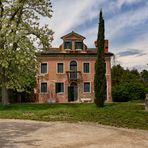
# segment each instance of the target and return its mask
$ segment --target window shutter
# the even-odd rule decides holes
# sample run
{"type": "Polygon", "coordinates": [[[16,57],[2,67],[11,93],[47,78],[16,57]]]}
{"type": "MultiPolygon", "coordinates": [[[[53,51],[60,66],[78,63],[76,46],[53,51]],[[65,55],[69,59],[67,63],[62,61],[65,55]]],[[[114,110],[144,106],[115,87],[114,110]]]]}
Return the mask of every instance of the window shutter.
{"type": "Polygon", "coordinates": [[[72,40],[70,43],[70,49],[72,49],[72,40]]]}
{"type": "Polygon", "coordinates": [[[64,49],[68,48],[66,46],[66,42],[64,42],[64,49]]]}
{"type": "Polygon", "coordinates": [[[56,87],[55,90],[56,88],[56,93],[58,93],[58,83],[56,83],[56,87]]]}
{"type": "Polygon", "coordinates": [[[64,85],[65,84],[61,83],[61,92],[64,92],[64,85]]]}
{"type": "Polygon", "coordinates": [[[65,41],[64,44],[64,49],[68,49],[66,48],[71,49],[72,49],[72,41],[65,41]]]}

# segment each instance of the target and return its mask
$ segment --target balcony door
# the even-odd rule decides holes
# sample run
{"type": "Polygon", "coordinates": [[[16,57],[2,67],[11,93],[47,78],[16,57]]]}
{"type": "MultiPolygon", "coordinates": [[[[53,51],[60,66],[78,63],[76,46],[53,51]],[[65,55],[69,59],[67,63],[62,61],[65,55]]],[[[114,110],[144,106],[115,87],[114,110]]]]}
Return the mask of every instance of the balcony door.
{"type": "Polygon", "coordinates": [[[77,80],[77,62],[75,61],[71,61],[70,64],[70,80],[77,80]]]}

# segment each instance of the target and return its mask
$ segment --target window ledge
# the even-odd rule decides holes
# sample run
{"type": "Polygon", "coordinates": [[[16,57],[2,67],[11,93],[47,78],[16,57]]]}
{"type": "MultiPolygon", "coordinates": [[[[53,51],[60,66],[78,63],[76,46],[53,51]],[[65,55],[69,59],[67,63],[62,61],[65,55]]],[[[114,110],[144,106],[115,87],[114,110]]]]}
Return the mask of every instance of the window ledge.
{"type": "Polygon", "coordinates": [[[78,49],[80,48],[76,49],[76,51],[81,51],[83,49],[78,49]]]}
{"type": "Polygon", "coordinates": [[[49,93],[47,92],[40,92],[41,95],[45,95],[49,93]]]}
{"type": "Polygon", "coordinates": [[[56,94],[61,95],[65,94],[63,93],[65,92],[59,92],[56,94]]]}
{"type": "Polygon", "coordinates": [[[69,51],[72,50],[68,48],[64,50],[69,51]]]}
{"type": "Polygon", "coordinates": [[[43,76],[48,75],[48,73],[42,73],[38,76],[43,76]]]}
{"type": "Polygon", "coordinates": [[[66,73],[55,73],[58,75],[64,75],[66,73]]]}
{"type": "Polygon", "coordinates": [[[82,93],[88,94],[92,93],[90,92],[84,92],[82,93]]]}

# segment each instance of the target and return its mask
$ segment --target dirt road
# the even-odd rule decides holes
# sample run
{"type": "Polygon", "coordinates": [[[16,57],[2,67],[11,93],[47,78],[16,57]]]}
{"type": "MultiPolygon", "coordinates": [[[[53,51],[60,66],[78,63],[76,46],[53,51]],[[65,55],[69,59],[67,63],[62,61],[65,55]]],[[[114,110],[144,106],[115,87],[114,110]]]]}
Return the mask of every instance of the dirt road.
{"type": "Polygon", "coordinates": [[[0,148],[148,148],[148,131],[136,130],[126,129],[100,125],[91,123],[75,123],[53,122],[44,122],[17,120],[4,120],[0,119],[0,148]]]}

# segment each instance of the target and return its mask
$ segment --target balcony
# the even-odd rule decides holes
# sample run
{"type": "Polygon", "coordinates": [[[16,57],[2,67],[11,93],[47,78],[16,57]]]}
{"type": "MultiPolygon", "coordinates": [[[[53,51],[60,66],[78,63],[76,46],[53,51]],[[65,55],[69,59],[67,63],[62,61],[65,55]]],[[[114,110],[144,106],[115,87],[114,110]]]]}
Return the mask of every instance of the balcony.
{"type": "Polygon", "coordinates": [[[68,79],[68,81],[81,81],[82,79],[82,75],[81,71],[68,71],[66,72],[68,79]]]}

